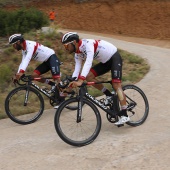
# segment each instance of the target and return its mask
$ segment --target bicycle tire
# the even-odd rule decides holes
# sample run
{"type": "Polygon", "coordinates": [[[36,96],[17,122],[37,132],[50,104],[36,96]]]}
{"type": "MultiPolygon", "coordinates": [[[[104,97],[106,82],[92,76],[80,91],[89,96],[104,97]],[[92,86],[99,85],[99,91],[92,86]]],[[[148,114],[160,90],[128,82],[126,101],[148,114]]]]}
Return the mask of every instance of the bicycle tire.
{"type": "MultiPolygon", "coordinates": [[[[67,109],[72,110],[77,110],[78,107],[73,105],[74,106],[71,105],[66,106],[67,109]]],[[[87,88],[88,87],[84,86],[85,91],[88,92],[87,88]]],[[[73,96],[69,97],[71,98],[76,97],[74,96],[78,94],[76,94],[73,96]]],[[[67,98],[66,100],[68,100],[67,98]]]]}
{"type": "Polygon", "coordinates": [[[126,85],[122,87],[122,88],[126,95],[126,99],[128,107],[127,112],[130,118],[130,121],[125,124],[127,124],[131,126],[138,126],[144,123],[148,116],[149,112],[149,104],[146,96],[144,92],[138,87],[134,85],[126,85]],[[133,108],[131,109],[130,110],[130,105],[133,108]],[[133,100],[134,102],[130,101],[133,100]],[[134,112],[134,114],[131,113],[134,112]],[[134,105],[132,104],[135,103],[134,105]]]}
{"type": "Polygon", "coordinates": [[[61,139],[65,142],[70,145],[79,147],[87,145],[93,142],[99,134],[101,128],[102,120],[101,122],[101,117],[99,111],[95,105],[88,100],[83,98],[83,101],[84,105],[82,108],[82,118],[81,122],[78,123],[76,122],[77,118],[77,110],[75,110],[69,111],[65,109],[68,104],[73,103],[77,103],[78,106],[78,101],[76,97],[67,100],[63,102],[57,110],[55,114],[54,123],[56,131],[61,139]],[[93,130],[92,131],[92,132],[89,131],[93,130]]]}
{"type": "Polygon", "coordinates": [[[5,100],[5,109],[6,113],[10,119],[16,123],[20,124],[25,125],[33,123],[39,119],[43,113],[44,109],[44,101],[42,96],[38,91],[31,87],[29,87],[29,93],[27,105],[26,103],[24,107],[24,103],[25,95],[27,91],[27,86],[20,86],[20,87],[13,89],[7,96],[5,100]],[[39,109],[37,113],[37,108],[39,109]]]}

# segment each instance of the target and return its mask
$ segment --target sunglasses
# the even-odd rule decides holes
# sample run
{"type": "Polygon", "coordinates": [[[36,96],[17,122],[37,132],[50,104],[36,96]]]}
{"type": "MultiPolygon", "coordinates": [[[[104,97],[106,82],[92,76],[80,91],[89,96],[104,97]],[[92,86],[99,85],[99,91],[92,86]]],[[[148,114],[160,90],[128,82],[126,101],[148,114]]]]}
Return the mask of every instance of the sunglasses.
{"type": "Polygon", "coordinates": [[[73,43],[75,41],[71,41],[71,42],[66,43],[65,42],[64,47],[67,48],[69,44],[73,43]]]}

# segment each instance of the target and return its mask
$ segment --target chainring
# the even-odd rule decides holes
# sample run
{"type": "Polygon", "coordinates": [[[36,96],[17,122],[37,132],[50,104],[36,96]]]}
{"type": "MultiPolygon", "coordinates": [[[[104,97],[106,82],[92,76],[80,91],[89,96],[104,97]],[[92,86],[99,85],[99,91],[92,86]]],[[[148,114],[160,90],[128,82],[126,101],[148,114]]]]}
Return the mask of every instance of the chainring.
{"type": "Polygon", "coordinates": [[[106,116],[109,122],[113,123],[117,122],[118,118],[118,116],[111,116],[111,115],[107,113],[106,116]]]}

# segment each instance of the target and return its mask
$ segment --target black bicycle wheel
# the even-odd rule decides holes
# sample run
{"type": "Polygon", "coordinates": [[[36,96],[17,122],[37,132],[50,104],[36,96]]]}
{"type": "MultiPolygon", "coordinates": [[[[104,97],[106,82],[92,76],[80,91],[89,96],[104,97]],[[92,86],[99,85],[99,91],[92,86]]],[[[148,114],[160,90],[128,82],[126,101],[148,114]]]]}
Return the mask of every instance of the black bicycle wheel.
{"type": "MultiPolygon", "coordinates": [[[[77,110],[78,106],[77,108],[77,105],[76,105],[72,103],[72,104],[67,105],[66,108],[70,110],[77,110]]],[[[64,100],[68,100],[67,99],[75,97],[77,95],[76,92],[74,96],[65,97],[67,98],[64,100]]],[[[85,92],[89,92],[87,90],[87,87],[85,85],[84,88],[85,92]]]]}
{"type": "Polygon", "coordinates": [[[54,123],[56,131],[61,139],[68,144],[72,145],[73,146],[79,146],[77,147],[83,146],[89,144],[95,140],[99,133],[101,128],[101,117],[99,112],[96,106],[86,99],[83,99],[84,105],[82,108],[82,115],[81,120],[78,124],[77,121],[77,110],[72,110],[72,111],[65,109],[67,105],[69,105],[73,103],[78,106],[78,102],[77,98],[73,98],[67,100],[61,104],[61,105],[57,110],[55,114],[54,123]]]}
{"type": "Polygon", "coordinates": [[[31,87],[29,87],[29,94],[26,86],[21,86],[23,87],[19,87],[11,91],[6,98],[5,103],[5,109],[6,113],[11,120],[19,124],[25,125],[28,124],[32,123],[38,120],[41,116],[44,110],[44,101],[41,95],[38,91],[31,87]],[[27,102],[25,102],[26,96],[27,93],[28,95],[27,102]]]}
{"type": "Polygon", "coordinates": [[[128,114],[130,118],[130,121],[126,123],[131,126],[138,126],[144,123],[148,116],[149,112],[149,104],[146,96],[142,90],[138,87],[134,85],[125,85],[123,88],[124,91],[126,96],[126,99],[128,107],[128,114]]]}

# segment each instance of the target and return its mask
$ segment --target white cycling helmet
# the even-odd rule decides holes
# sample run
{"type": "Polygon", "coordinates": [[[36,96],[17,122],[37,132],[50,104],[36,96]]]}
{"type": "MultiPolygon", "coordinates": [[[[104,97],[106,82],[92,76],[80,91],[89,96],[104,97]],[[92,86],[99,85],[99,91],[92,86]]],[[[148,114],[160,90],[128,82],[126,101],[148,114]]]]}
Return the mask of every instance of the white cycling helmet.
{"type": "Polygon", "coordinates": [[[70,42],[74,40],[76,40],[78,42],[79,41],[79,37],[77,33],[75,32],[69,32],[65,34],[64,34],[61,41],[63,44],[70,42]]]}
{"type": "Polygon", "coordinates": [[[9,44],[13,44],[17,42],[18,41],[24,42],[23,41],[24,39],[22,35],[20,34],[14,34],[10,36],[9,39],[9,44]]]}

